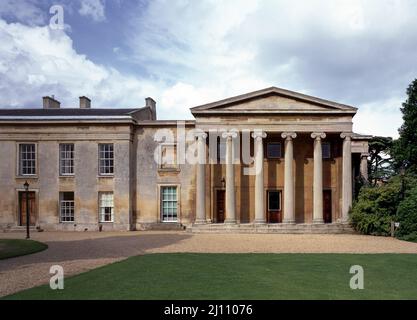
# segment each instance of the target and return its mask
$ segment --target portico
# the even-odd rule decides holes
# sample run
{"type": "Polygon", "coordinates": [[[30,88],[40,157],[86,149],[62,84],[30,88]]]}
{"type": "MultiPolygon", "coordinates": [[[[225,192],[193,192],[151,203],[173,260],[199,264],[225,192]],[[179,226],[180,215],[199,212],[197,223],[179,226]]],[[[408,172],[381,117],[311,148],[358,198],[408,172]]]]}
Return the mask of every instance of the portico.
{"type": "MultiPolygon", "coordinates": [[[[357,112],[355,108],[274,88],[261,91],[194,108],[192,112],[196,118],[196,128],[206,133],[203,138],[198,138],[199,151],[206,160],[206,164],[199,164],[197,170],[196,196],[197,202],[197,218],[196,223],[250,224],[259,226],[277,223],[289,227],[295,224],[313,224],[344,223],[348,221],[348,216],[352,203],[353,174],[354,170],[352,162],[352,137],[361,140],[360,136],[352,133],[352,117],[357,112]],[[224,151],[224,162],[209,163],[208,159],[214,159],[205,150],[214,143],[210,139],[214,136],[218,139],[216,151],[224,151]],[[245,161],[245,146],[249,146],[251,163],[245,161]],[[224,212],[224,220],[218,217],[218,211],[224,212]],[[218,135],[212,135],[217,129],[218,135]]],[[[367,167],[361,162],[359,168],[362,177],[367,177],[367,167]]],[[[361,141],[363,149],[367,148],[367,142],[361,141]]],[[[223,155],[216,155],[217,160],[221,160],[223,155]]]]}

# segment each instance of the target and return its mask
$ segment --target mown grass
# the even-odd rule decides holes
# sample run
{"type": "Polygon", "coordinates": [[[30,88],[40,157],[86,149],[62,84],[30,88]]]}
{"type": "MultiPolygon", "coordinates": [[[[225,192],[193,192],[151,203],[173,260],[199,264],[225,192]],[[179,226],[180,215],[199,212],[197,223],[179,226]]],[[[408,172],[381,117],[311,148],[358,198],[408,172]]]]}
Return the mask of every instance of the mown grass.
{"type": "Polygon", "coordinates": [[[42,251],[48,248],[46,244],[32,240],[12,239],[0,239],[0,260],[19,256],[26,255],[42,251]]]}
{"type": "Polygon", "coordinates": [[[75,276],[65,279],[64,290],[51,290],[48,285],[37,287],[6,297],[6,299],[417,299],[417,255],[399,254],[369,254],[365,255],[347,254],[203,254],[180,253],[176,254],[154,254],[132,257],[124,261],[112,264],[75,276]],[[361,265],[364,270],[364,290],[352,290],[349,285],[352,276],[349,272],[351,265],[361,265]]]}

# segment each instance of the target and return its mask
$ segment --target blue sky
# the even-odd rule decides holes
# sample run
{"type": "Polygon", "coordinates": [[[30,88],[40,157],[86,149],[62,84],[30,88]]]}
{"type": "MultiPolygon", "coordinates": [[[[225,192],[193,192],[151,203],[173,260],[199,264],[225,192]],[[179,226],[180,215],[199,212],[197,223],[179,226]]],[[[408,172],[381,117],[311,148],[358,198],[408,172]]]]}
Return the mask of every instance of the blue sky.
{"type": "Polygon", "coordinates": [[[354,129],[361,133],[396,136],[402,121],[399,108],[405,97],[405,89],[417,75],[417,2],[412,0],[340,0],[336,1],[242,0],[217,1],[213,0],[157,0],[153,1],[127,0],[0,0],[0,103],[2,107],[40,107],[41,96],[54,94],[65,107],[77,106],[77,96],[86,95],[92,98],[93,107],[142,107],[147,96],[151,96],[158,102],[158,118],[163,119],[190,119],[189,107],[271,86],[276,86],[359,107],[354,129]],[[65,30],[51,30],[49,7],[60,4],[64,9],[65,30]]]}

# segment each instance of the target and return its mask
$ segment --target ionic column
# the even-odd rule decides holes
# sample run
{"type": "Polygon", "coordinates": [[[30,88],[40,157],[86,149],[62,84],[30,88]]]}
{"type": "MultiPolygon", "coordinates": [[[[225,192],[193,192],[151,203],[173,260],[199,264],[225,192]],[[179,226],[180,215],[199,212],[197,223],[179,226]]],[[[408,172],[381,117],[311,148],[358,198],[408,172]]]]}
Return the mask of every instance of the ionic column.
{"type": "Polygon", "coordinates": [[[352,164],[351,143],[351,139],[352,133],[341,133],[341,138],[344,139],[343,144],[343,157],[342,172],[343,170],[342,177],[342,221],[348,221],[349,212],[352,204],[352,164]]]}
{"type": "Polygon", "coordinates": [[[322,145],[321,140],[325,138],[327,134],[320,132],[315,132],[310,135],[314,139],[314,165],[313,188],[313,223],[324,223],[323,216],[323,173],[322,150],[322,145]]]}
{"type": "Polygon", "coordinates": [[[365,184],[369,183],[368,182],[368,158],[369,154],[367,153],[362,153],[361,155],[360,170],[361,176],[365,184]]]}
{"type": "Polygon", "coordinates": [[[198,158],[196,180],[196,217],[195,224],[201,224],[206,223],[206,219],[205,210],[206,207],[205,202],[205,186],[206,182],[205,175],[206,153],[206,142],[207,134],[203,132],[196,132],[197,140],[197,144],[198,158]]]}
{"type": "Polygon", "coordinates": [[[252,133],[252,138],[254,138],[255,164],[255,198],[255,223],[262,224],[266,222],[265,216],[264,201],[264,172],[263,168],[264,164],[263,138],[266,138],[266,133],[262,131],[256,131],[252,133]]]}
{"type": "Polygon", "coordinates": [[[229,223],[231,224],[236,223],[235,186],[235,179],[233,159],[234,149],[233,138],[237,138],[237,133],[232,131],[230,132],[224,132],[222,135],[223,138],[226,138],[226,194],[225,192],[226,212],[225,223],[229,223]]]}
{"type": "Polygon", "coordinates": [[[284,191],[284,210],[283,223],[295,223],[295,203],[294,205],[295,199],[294,184],[293,161],[293,139],[297,137],[297,134],[293,132],[285,132],[280,135],[285,141],[285,160],[284,191]]]}

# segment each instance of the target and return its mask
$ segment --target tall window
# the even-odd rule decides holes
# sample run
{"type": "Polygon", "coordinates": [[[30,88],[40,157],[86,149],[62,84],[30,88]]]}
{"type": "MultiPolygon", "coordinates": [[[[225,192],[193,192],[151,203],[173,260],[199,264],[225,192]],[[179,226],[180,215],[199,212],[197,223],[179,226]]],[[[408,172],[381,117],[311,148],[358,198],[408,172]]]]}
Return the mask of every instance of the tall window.
{"type": "Polygon", "coordinates": [[[61,192],[60,195],[60,222],[74,222],[74,192],[61,192]]]}
{"type": "Polygon", "coordinates": [[[178,168],[177,163],[177,148],[176,144],[162,144],[160,147],[160,168],[163,169],[174,169],[178,168]]]}
{"type": "Polygon", "coordinates": [[[114,216],[114,202],[113,193],[111,192],[102,192],[100,193],[99,194],[99,218],[100,222],[113,222],[114,216]]]}
{"type": "Polygon", "coordinates": [[[227,143],[225,139],[223,139],[219,138],[217,145],[217,163],[225,163],[226,159],[226,143],[227,143]]]}
{"type": "Polygon", "coordinates": [[[177,220],[177,207],[178,203],[177,198],[177,187],[175,186],[163,186],[165,187],[161,187],[161,215],[162,221],[167,222],[176,222],[177,220]]]}
{"type": "Polygon", "coordinates": [[[267,143],[267,158],[272,159],[277,159],[282,157],[281,150],[281,143],[277,142],[269,142],[271,143],[267,143]]]}
{"type": "Polygon", "coordinates": [[[60,144],[59,149],[60,147],[60,175],[73,175],[74,173],[74,144],[60,144]]]}
{"type": "Polygon", "coordinates": [[[34,144],[20,144],[19,147],[19,174],[22,175],[36,175],[36,145],[34,144]]]}
{"type": "Polygon", "coordinates": [[[114,153],[113,148],[114,150],[113,144],[99,144],[99,174],[102,175],[112,175],[114,172],[114,153]]]}
{"type": "Polygon", "coordinates": [[[322,144],[322,157],[323,159],[327,159],[331,158],[331,147],[330,143],[326,142],[325,142],[323,143],[322,144]]]}

